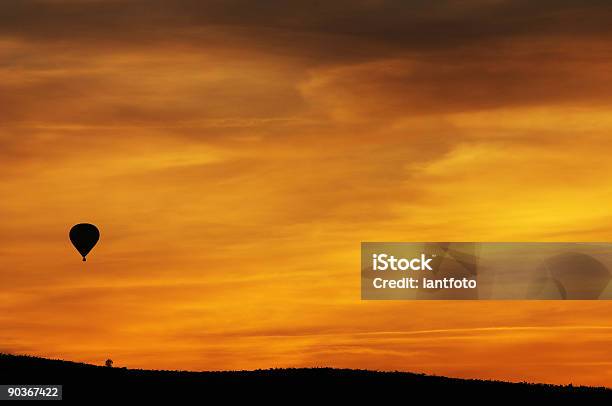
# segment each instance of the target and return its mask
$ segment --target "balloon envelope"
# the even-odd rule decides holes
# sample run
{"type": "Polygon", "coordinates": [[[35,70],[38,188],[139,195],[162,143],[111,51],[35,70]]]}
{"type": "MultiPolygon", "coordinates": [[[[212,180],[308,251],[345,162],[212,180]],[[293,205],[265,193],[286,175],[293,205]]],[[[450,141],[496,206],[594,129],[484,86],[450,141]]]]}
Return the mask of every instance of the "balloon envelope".
{"type": "Polygon", "coordinates": [[[92,224],[84,223],[75,225],[71,229],[69,235],[71,242],[83,258],[83,261],[86,261],[86,256],[93,248],[99,240],[100,234],[98,228],[92,224]]]}

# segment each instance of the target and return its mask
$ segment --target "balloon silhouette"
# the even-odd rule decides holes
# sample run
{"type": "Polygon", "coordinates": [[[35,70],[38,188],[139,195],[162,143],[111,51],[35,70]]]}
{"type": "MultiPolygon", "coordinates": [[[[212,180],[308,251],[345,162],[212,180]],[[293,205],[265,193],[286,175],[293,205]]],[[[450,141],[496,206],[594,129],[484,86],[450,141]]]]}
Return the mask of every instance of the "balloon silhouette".
{"type": "Polygon", "coordinates": [[[83,258],[83,261],[86,261],[86,255],[91,251],[98,241],[100,236],[98,228],[92,224],[82,223],[72,227],[69,233],[70,240],[74,246],[83,258]]]}

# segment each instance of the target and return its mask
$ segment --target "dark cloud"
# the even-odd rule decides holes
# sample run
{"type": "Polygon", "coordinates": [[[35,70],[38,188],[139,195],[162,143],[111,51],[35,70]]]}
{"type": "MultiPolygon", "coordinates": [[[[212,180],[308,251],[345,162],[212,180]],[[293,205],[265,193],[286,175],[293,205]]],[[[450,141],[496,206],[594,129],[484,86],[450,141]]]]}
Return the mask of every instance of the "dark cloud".
{"type": "Polygon", "coordinates": [[[35,0],[31,1],[5,1],[0,4],[0,35],[44,41],[106,42],[124,46],[162,42],[180,42],[198,46],[208,46],[220,42],[227,46],[262,48],[286,54],[333,59],[367,57],[375,53],[382,53],[449,48],[526,35],[565,35],[574,37],[585,35],[609,35],[612,9],[607,1],[515,1],[475,0],[464,2],[345,0],[331,2],[314,0],[280,1],[219,0],[205,1],[186,0],[176,1],[71,1],[35,0]],[[210,31],[221,30],[224,35],[213,35],[210,31]]]}
{"type": "Polygon", "coordinates": [[[425,114],[469,111],[513,107],[543,105],[609,105],[612,101],[612,85],[606,78],[612,61],[604,59],[585,59],[585,55],[605,52],[604,46],[590,48],[586,51],[560,49],[557,43],[539,44],[524,43],[510,45],[506,50],[482,48],[471,49],[461,54],[447,55],[443,59],[439,54],[417,58],[390,59],[321,70],[305,88],[312,104],[322,105],[327,111],[341,111],[351,119],[385,119],[425,114]]]}
{"type": "Polygon", "coordinates": [[[554,103],[608,103],[611,92],[603,73],[610,69],[605,43],[611,32],[612,8],[604,1],[527,1],[475,0],[460,2],[345,0],[331,2],[317,1],[159,1],[130,0],[118,1],[34,0],[0,2],[0,40],[18,42],[0,52],[0,118],[5,123],[15,122],[76,123],[88,125],[190,125],[191,121],[206,119],[267,119],[301,117],[322,106],[347,111],[352,115],[384,118],[428,113],[554,103]],[[297,90],[313,71],[316,83],[308,88],[305,101],[297,90]],[[130,55],[132,63],[119,60],[116,55],[130,55]],[[217,64],[216,68],[205,65],[206,58],[217,64]],[[605,46],[590,46],[597,41],[605,46]]]}

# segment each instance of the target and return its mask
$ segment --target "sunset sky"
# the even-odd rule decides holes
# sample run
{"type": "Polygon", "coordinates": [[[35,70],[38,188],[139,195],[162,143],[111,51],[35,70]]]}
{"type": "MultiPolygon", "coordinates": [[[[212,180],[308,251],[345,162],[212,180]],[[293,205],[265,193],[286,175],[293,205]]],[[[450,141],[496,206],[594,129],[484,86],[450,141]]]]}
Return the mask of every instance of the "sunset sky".
{"type": "Polygon", "coordinates": [[[360,300],[360,241],[610,241],[612,233],[612,7],[609,2],[590,0],[507,1],[501,0],[433,1],[340,0],[314,1],[4,0],[0,6],[0,351],[103,364],[110,357],[118,367],[195,370],[322,366],[413,371],[453,376],[612,386],[612,302],[432,302],[360,300]],[[102,238],[84,264],[67,237],[71,225],[88,221],[99,226],[102,238]]]}

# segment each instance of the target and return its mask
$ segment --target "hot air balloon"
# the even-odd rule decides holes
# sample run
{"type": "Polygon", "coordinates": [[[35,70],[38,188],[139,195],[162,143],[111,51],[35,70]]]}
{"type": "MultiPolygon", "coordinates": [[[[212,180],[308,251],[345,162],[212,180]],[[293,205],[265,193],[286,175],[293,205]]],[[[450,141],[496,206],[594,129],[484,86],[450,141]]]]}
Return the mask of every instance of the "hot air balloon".
{"type": "Polygon", "coordinates": [[[69,238],[74,246],[81,255],[85,262],[87,254],[91,251],[98,241],[100,236],[98,228],[92,224],[82,223],[72,227],[69,233],[69,238]]]}

